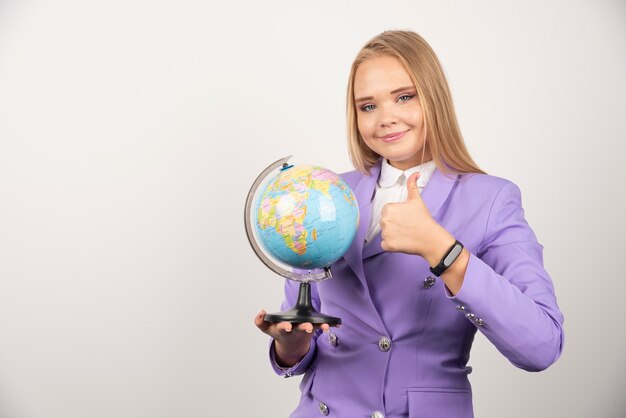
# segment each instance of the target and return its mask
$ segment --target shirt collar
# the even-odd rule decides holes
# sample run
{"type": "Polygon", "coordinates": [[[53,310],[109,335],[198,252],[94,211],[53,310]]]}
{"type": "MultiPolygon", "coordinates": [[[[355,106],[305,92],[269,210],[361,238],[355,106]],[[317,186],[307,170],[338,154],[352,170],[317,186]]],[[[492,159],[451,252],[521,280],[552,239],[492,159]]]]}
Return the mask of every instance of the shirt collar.
{"type": "Polygon", "coordinates": [[[403,182],[412,174],[416,172],[420,172],[420,176],[417,182],[418,187],[422,188],[426,185],[436,168],[435,162],[431,160],[427,162],[403,171],[390,165],[385,157],[383,159],[378,184],[380,187],[387,188],[391,187],[397,183],[400,178],[403,182]]]}

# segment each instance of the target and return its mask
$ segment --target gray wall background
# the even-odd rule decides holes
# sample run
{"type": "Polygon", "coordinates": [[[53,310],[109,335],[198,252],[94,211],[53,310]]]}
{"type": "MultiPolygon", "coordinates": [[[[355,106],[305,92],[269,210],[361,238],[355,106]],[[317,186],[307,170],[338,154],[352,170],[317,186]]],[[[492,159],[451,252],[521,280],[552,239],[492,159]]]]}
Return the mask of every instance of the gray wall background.
{"type": "Polygon", "coordinates": [[[3,1],[0,5],[0,416],[8,418],[110,418],[283,417],[296,406],[298,379],[275,378],[267,364],[266,339],[251,322],[260,307],[275,311],[282,297],[282,281],[262,266],[248,246],[241,221],[244,202],[250,183],[269,162],[293,153],[292,162],[320,164],[339,172],[350,169],[344,133],[344,97],[350,62],[365,40],[386,29],[412,29],[423,35],[437,52],[449,78],[465,140],[478,163],[488,172],[515,181],[522,189],[527,218],[545,247],[545,263],[554,280],[559,302],[565,315],[566,347],[560,362],[538,375],[515,369],[482,337],[477,337],[471,362],[476,417],[622,417],[626,415],[626,341],[624,321],[625,174],[622,165],[626,148],[626,3],[622,1],[376,1],[370,0],[304,3],[284,0],[235,2],[127,0],[122,1],[3,1]]]}

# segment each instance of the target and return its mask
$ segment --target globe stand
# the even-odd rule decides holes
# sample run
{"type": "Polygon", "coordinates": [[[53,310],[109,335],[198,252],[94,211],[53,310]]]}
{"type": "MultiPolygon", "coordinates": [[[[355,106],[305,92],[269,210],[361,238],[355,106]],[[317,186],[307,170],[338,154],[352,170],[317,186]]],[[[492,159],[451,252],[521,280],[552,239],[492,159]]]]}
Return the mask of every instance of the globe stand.
{"type": "Polygon", "coordinates": [[[265,314],[264,320],[272,323],[287,322],[298,324],[307,322],[315,325],[324,324],[331,326],[340,326],[342,322],[340,318],[327,315],[316,311],[312,304],[310,283],[304,282],[300,282],[298,297],[296,304],[290,310],[274,313],[265,314]]]}

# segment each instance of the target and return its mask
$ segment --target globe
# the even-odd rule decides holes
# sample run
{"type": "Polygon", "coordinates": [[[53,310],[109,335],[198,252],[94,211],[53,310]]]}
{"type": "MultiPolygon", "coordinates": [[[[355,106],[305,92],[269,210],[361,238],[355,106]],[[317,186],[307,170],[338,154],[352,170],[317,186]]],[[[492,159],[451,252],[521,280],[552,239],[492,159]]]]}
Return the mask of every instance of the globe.
{"type": "Polygon", "coordinates": [[[252,215],[258,239],[267,253],[280,262],[297,269],[318,269],[328,267],[342,256],[350,246],[356,234],[359,220],[359,214],[357,202],[352,191],[339,175],[330,170],[314,165],[292,165],[284,164],[277,174],[273,177],[260,189],[252,215]]]}
{"type": "Polygon", "coordinates": [[[347,251],[356,235],[359,219],[358,205],[352,190],[337,174],[320,166],[304,165],[291,165],[287,163],[291,155],[278,160],[268,166],[259,174],[249,190],[244,209],[244,224],[247,237],[253,251],[266,267],[285,278],[300,282],[296,304],[289,310],[266,314],[263,320],[274,323],[281,322],[323,324],[338,326],[342,323],[341,318],[318,312],[312,304],[311,283],[332,278],[331,265],[347,251]],[[278,174],[271,175],[279,167],[278,174]]]}

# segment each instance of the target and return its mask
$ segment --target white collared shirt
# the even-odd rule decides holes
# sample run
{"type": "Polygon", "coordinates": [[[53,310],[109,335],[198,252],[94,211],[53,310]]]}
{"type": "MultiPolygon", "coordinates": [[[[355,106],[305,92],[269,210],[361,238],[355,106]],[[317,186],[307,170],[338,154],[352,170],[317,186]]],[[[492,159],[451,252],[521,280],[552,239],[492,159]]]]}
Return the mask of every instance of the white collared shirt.
{"type": "Polygon", "coordinates": [[[372,203],[372,214],[365,239],[366,244],[372,241],[381,231],[380,222],[381,212],[384,205],[393,202],[401,202],[406,200],[407,192],[406,181],[414,172],[420,172],[420,176],[417,181],[418,191],[421,193],[437,167],[433,160],[427,162],[403,171],[392,166],[388,163],[387,159],[383,159],[380,173],[372,203]]]}

